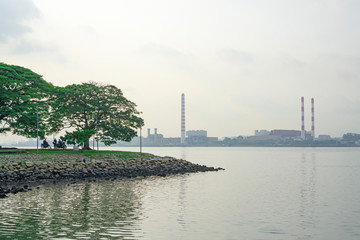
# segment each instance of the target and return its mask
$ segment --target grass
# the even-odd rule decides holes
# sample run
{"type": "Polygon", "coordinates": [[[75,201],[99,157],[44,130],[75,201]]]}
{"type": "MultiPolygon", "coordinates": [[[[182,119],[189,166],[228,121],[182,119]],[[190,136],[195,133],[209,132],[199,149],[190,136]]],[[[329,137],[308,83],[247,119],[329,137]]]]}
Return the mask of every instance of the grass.
{"type": "Polygon", "coordinates": [[[44,155],[44,154],[49,155],[54,155],[73,154],[82,155],[90,158],[105,157],[103,158],[114,156],[121,158],[135,158],[148,157],[153,156],[152,154],[135,152],[121,151],[100,150],[99,152],[95,150],[85,150],[81,151],[81,150],[77,151],[69,150],[62,150],[56,149],[58,150],[48,149],[39,149],[39,150],[38,154],[36,149],[0,149],[0,155],[5,155],[9,154],[14,155],[31,155],[35,154],[44,155]]]}

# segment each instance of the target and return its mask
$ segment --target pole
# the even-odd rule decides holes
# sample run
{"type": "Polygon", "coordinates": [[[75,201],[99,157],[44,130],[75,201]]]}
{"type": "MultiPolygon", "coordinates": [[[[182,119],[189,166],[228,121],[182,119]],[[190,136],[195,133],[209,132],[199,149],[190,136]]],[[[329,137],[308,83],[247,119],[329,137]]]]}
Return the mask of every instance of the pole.
{"type": "Polygon", "coordinates": [[[141,131],[142,129],[140,126],[140,153],[142,153],[142,136],[141,132],[143,131],[141,131]]]}
{"type": "Polygon", "coordinates": [[[36,112],[37,114],[37,155],[38,153],[39,149],[38,151],[39,143],[39,134],[38,121],[38,112],[36,112]]]}
{"type": "Polygon", "coordinates": [[[97,143],[97,151],[99,154],[99,150],[98,137],[98,124],[97,115],[96,118],[96,133],[97,139],[96,137],[97,143]]]}

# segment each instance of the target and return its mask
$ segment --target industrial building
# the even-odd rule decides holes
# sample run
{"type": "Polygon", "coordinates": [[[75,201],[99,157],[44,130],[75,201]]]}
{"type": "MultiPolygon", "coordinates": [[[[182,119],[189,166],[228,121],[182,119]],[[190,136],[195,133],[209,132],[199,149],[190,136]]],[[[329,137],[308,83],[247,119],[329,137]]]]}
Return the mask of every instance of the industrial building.
{"type": "Polygon", "coordinates": [[[191,145],[198,144],[207,144],[208,142],[207,135],[207,131],[203,130],[191,130],[186,132],[187,137],[186,139],[186,143],[191,145]]]}
{"type": "Polygon", "coordinates": [[[266,136],[270,135],[270,131],[266,130],[262,129],[264,130],[255,130],[255,131],[254,135],[257,136],[266,136]]]}
{"type": "Polygon", "coordinates": [[[154,129],[154,134],[151,134],[151,131],[149,127],[147,131],[148,133],[146,138],[143,138],[143,142],[144,146],[169,146],[173,145],[176,146],[181,144],[181,140],[179,137],[171,138],[167,138],[162,134],[158,133],[157,128],[154,129]]]}
{"type": "Polygon", "coordinates": [[[301,131],[297,130],[281,130],[277,129],[275,130],[271,130],[269,135],[274,136],[279,136],[285,138],[296,138],[301,136],[301,131]]]}
{"type": "Polygon", "coordinates": [[[159,134],[157,131],[157,128],[154,129],[154,134],[151,134],[151,131],[149,127],[147,131],[148,131],[147,138],[144,138],[144,145],[161,145],[163,144],[163,140],[164,138],[163,134],[159,134]]]}

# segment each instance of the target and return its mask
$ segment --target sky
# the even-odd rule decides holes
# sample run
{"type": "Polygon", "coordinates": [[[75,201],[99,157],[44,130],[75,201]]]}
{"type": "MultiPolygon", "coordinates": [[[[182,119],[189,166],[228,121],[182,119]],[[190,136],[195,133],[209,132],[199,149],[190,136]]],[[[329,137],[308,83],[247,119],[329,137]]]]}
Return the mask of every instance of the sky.
{"type": "Polygon", "coordinates": [[[159,0],[102,0],[0,0],[0,62],[26,67],[43,76],[45,80],[59,86],[92,81],[114,85],[122,90],[126,98],[136,103],[137,107],[145,121],[143,136],[149,127],[153,133],[155,127],[166,137],[180,137],[180,113],[181,93],[185,93],[186,103],[186,130],[208,130],[208,136],[224,137],[228,136],[253,135],[256,129],[301,129],[300,98],[305,97],[305,129],[311,130],[311,98],[315,98],[315,133],[339,137],[348,132],[360,132],[360,19],[360,1],[350,0],[186,0],[179,1],[159,0]]]}

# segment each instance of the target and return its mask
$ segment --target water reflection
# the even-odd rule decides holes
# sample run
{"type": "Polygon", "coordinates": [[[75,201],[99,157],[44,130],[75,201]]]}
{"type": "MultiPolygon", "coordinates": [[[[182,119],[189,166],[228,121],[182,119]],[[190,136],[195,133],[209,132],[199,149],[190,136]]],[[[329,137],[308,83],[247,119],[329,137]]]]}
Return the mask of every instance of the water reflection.
{"type": "Polygon", "coordinates": [[[181,159],[185,159],[186,161],[187,157],[187,153],[186,155],[187,151],[186,152],[187,148],[186,147],[182,147],[181,150],[181,159]]]}
{"type": "Polygon", "coordinates": [[[301,159],[300,172],[301,176],[300,193],[300,201],[299,216],[301,221],[299,226],[304,230],[315,227],[314,224],[316,204],[316,174],[317,170],[316,165],[316,152],[303,152],[301,159]],[[311,155],[309,160],[308,155],[311,155]]]}
{"type": "Polygon", "coordinates": [[[62,184],[42,186],[40,189],[21,194],[13,195],[6,199],[2,200],[0,208],[0,239],[78,239],[82,238],[91,239],[137,239],[141,234],[137,223],[140,217],[139,211],[140,205],[139,198],[133,190],[136,180],[122,180],[120,181],[104,181],[100,183],[79,183],[70,185],[62,184]]]}
{"type": "Polygon", "coordinates": [[[185,220],[186,204],[186,178],[184,177],[183,176],[180,180],[179,192],[178,201],[179,210],[177,220],[178,223],[184,231],[187,229],[187,225],[185,220]]]}

